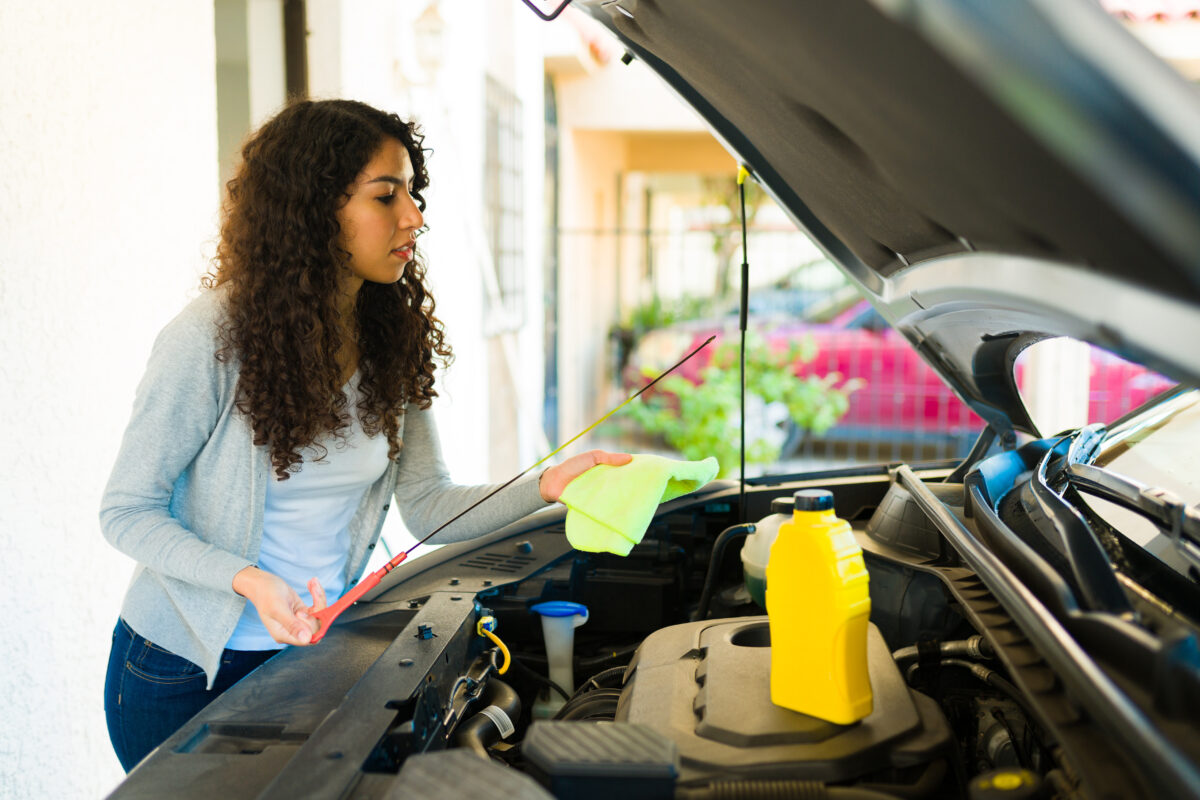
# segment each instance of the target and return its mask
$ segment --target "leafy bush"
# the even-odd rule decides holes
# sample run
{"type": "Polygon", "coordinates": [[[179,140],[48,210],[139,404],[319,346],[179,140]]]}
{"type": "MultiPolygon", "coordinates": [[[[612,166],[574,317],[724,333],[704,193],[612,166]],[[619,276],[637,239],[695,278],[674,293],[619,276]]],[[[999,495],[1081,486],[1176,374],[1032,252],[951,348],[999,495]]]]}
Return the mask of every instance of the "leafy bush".
{"type": "Polygon", "coordinates": [[[630,329],[637,335],[655,328],[665,327],[680,321],[700,318],[711,310],[712,301],[706,299],[685,294],[678,299],[665,301],[655,294],[649,301],[633,308],[627,315],[626,322],[622,327],[630,329]]]}
{"type": "Polygon", "coordinates": [[[668,326],[681,321],[700,318],[711,311],[711,300],[688,295],[674,300],[664,301],[656,294],[651,300],[635,307],[627,314],[623,323],[612,327],[609,332],[610,339],[614,342],[616,353],[616,365],[615,374],[619,377],[623,372],[638,339],[649,330],[668,326]]]}
{"type": "MultiPolygon", "coordinates": [[[[630,417],[647,433],[659,435],[688,461],[716,455],[724,476],[735,474],[739,463],[739,390],[738,345],[724,343],[714,351],[710,364],[701,371],[699,385],[675,374],[665,378],[639,402],[629,406],[630,417]]],[[[753,405],[767,423],[752,428],[748,413],[746,452],[746,463],[769,464],[779,459],[783,442],[782,431],[771,432],[772,409],[780,420],[788,418],[798,427],[820,435],[833,426],[848,410],[849,396],[863,385],[861,379],[843,381],[840,374],[796,376],[796,365],[813,361],[817,348],[810,336],[794,342],[786,349],[772,350],[756,332],[747,332],[746,355],[746,380],[747,410],[753,405]]]]}

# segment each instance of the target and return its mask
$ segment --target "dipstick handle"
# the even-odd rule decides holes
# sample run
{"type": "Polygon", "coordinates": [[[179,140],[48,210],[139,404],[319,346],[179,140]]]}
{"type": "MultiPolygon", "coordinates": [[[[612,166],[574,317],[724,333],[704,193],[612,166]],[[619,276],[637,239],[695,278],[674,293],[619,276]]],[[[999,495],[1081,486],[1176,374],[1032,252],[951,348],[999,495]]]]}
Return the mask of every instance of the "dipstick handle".
{"type": "Polygon", "coordinates": [[[321,640],[328,631],[334,620],[344,611],[360,599],[368,591],[378,585],[383,577],[407,557],[407,553],[401,553],[379,570],[366,576],[355,586],[344,594],[333,604],[313,614],[320,624],[318,631],[312,636],[310,643],[315,644],[321,640]]]}

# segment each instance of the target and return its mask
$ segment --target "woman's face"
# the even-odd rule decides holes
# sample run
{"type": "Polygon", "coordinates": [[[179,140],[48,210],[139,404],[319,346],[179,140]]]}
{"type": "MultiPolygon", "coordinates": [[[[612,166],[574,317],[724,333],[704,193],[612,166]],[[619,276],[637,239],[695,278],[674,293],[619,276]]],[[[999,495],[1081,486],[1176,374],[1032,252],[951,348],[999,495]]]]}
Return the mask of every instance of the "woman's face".
{"type": "Polygon", "coordinates": [[[423,226],[423,217],[410,193],[414,176],[409,154],[402,143],[395,139],[385,139],[380,148],[348,189],[349,198],[336,215],[341,227],[341,246],[350,253],[350,294],[356,294],[363,281],[385,284],[395,283],[402,276],[404,267],[413,258],[416,232],[423,226]]]}

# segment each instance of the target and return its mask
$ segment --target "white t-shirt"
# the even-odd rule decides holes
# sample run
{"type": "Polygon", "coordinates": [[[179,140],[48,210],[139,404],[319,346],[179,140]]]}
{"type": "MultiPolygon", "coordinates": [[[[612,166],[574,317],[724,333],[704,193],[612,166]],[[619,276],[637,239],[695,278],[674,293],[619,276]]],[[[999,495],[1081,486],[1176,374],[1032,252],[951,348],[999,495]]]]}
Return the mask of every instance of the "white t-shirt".
{"type": "MultiPolygon", "coordinates": [[[[319,460],[322,450],[314,445],[303,449],[301,469],[284,481],[274,480],[267,486],[263,522],[263,536],[258,562],[259,568],[279,576],[295,589],[307,606],[313,603],[306,584],[314,576],[318,578],[330,603],[342,595],[349,547],[349,524],[368,488],[383,475],[388,463],[386,435],[366,436],[357,417],[358,385],[359,375],[355,374],[345,388],[351,420],[344,440],[328,435],[317,442],[328,452],[319,460]]],[[[226,647],[237,650],[270,650],[285,647],[270,637],[253,604],[248,602],[226,647]]]]}

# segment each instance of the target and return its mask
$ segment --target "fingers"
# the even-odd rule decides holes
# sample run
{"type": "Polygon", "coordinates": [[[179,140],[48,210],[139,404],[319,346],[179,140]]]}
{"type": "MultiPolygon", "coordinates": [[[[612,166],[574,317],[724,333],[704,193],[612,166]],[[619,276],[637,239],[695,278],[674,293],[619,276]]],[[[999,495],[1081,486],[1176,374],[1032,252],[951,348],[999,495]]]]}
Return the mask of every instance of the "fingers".
{"type": "Polygon", "coordinates": [[[318,579],[314,577],[307,582],[307,587],[313,601],[313,605],[309,609],[314,612],[324,609],[327,605],[327,600],[325,592],[318,579]]]}
{"type": "MultiPolygon", "coordinates": [[[[274,640],[282,644],[301,646],[308,645],[319,627],[319,621],[313,617],[295,590],[277,576],[266,572],[258,572],[247,599],[254,605],[265,628],[274,640]]],[[[324,601],[324,595],[318,584],[321,600],[324,601]]]]}
{"type": "Polygon", "coordinates": [[[543,499],[549,502],[557,501],[563,490],[570,482],[596,465],[622,466],[632,461],[632,455],[625,453],[613,453],[602,450],[593,450],[569,458],[561,464],[546,470],[538,484],[543,499]]]}
{"type": "Polygon", "coordinates": [[[292,617],[291,621],[278,619],[263,619],[264,625],[269,633],[276,642],[294,646],[305,646],[310,643],[313,633],[305,622],[297,617],[292,617]]]}
{"type": "Polygon", "coordinates": [[[629,463],[633,457],[627,453],[615,453],[599,450],[593,452],[596,464],[605,464],[615,466],[620,466],[629,463]]]}
{"type": "Polygon", "coordinates": [[[320,622],[309,614],[307,610],[302,608],[295,611],[289,618],[277,619],[280,631],[286,634],[287,639],[281,639],[276,635],[276,641],[292,645],[303,646],[309,644],[313,636],[319,628],[320,622]]]}
{"type": "MultiPolygon", "coordinates": [[[[302,646],[308,645],[311,641],[313,633],[315,633],[315,627],[310,627],[308,623],[300,619],[298,625],[292,629],[292,635],[295,640],[295,644],[302,646]]],[[[316,621],[312,619],[312,625],[317,625],[316,621]]]]}
{"type": "Polygon", "coordinates": [[[573,472],[580,474],[587,471],[591,466],[600,465],[620,466],[629,463],[632,459],[632,455],[625,453],[615,453],[597,449],[579,455],[568,460],[564,465],[574,462],[573,466],[578,467],[573,472]]]}

